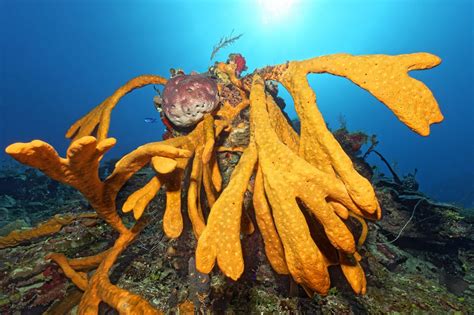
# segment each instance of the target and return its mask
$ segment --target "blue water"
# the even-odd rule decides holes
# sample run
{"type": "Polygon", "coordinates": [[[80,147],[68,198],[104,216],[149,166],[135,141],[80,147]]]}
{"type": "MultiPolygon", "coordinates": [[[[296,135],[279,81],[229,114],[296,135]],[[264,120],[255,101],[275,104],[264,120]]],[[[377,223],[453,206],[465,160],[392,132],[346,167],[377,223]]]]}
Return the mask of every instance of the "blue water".
{"type": "MultiPolygon", "coordinates": [[[[472,207],[474,196],[474,176],[473,50],[473,2],[456,0],[436,1],[334,1],[293,1],[293,6],[278,10],[275,3],[266,9],[257,1],[89,1],[0,0],[1,65],[0,90],[0,148],[14,142],[41,139],[53,144],[62,155],[68,145],[63,135],[71,124],[107,97],[118,87],[134,76],[147,73],[168,76],[170,67],[181,68],[186,71],[205,71],[210,64],[209,58],[214,44],[234,29],[234,34],[244,33],[243,37],[232,46],[219,52],[216,59],[224,61],[230,52],[241,52],[246,58],[250,70],[287,61],[340,52],[356,54],[398,54],[424,51],[436,54],[444,60],[436,69],[411,73],[431,88],[440,105],[446,121],[432,127],[432,134],[428,137],[419,136],[400,123],[392,113],[368,93],[344,79],[327,75],[312,75],[311,81],[318,98],[318,105],[330,127],[338,127],[338,117],[344,115],[349,129],[376,134],[380,142],[378,148],[402,175],[417,169],[421,190],[438,199],[457,202],[472,207]]],[[[118,138],[118,143],[108,157],[119,156],[144,143],[159,140],[163,129],[162,124],[146,124],[144,117],[158,117],[151,101],[155,93],[151,85],[126,96],[113,112],[110,136],[118,138]]],[[[289,116],[295,117],[295,111],[288,105],[289,116]]],[[[381,165],[373,156],[370,161],[381,165]]]]}

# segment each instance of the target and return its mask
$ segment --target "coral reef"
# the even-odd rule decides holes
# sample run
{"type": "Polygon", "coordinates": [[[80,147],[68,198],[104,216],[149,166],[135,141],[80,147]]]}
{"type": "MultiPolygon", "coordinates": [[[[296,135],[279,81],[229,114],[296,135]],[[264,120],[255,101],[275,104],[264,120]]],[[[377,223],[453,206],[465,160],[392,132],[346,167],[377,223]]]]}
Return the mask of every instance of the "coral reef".
{"type": "Polygon", "coordinates": [[[163,232],[171,239],[178,238],[184,231],[182,208],[186,208],[194,236],[197,240],[195,261],[196,271],[205,274],[210,273],[216,263],[223,274],[236,281],[246,271],[240,234],[252,234],[255,228],[249,213],[248,191],[253,191],[254,216],[264,242],[266,257],[277,274],[288,274],[311,295],[315,292],[326,296],[330,290],[329,266],[337,265],[355,293],[365,293],[367,281],[362,267],[359,249],[367,237],[367,225],[364,219],[380,219],[381,211],[375,192],[369,181],[357,172],[351,160],[328,129],[316,105],[315,95],[306,79],[308,73],[329,73],[345,77],[367,90],[389,107],[402,122],[421,135],[428,135],[430,124],[440,122],[443,118],[432,94],[424,84],[408,76],[408,71],[434,67],[441,61],[438,57],[425,53],[396,56],[375,55],[357,56],[342,54],[314,58],[261,69],[241,79],[235,62],[218,63],[215,68],[217,86],[230,85],[240,93],[240,102],[236,104],[222,98],[215,111],[204,116],[189,133],[160,142],[146,144],[126,155],[116,163],[113,172],[103,180],[99,177],[99,162],[107,151],[115,145],[115,139],[107,137],[110,121],[110,113],[122,96],[137,88],[149,84],[166,84],[167,80],[159,76],[145,75],[131,80],[71,127],[67,134],[72,141],[65,158],[60,157],[50,145],[38,140],[10,145],[5,151],[22,163],[37,168],[53,179],[72,186],[82,193],[97,213],[118,235],[111,248],[79,258],[68,258],[64,255],[51,253],[48,257],[59,265],[65,274],[83,293],[78,309],[79,314],[98,313],[100,303],[104,302],[121,313],[155,314],[160,312],[146,299],[112,283],[109,276],[118,259],[153,219],[145,210],[162,186],[166,192],[166,207],[163,218],[163,232]],[[295,132],[266,87],[265,81],[279,81],[292,95],[301,124],[300,135],[295,132]],[[149,163],[155,173],[147,183],[129,195],[122,207],[124,213],[133,212],[133,223],[117,211],[117,196],[128,180],[149,163]],[[223,178],[218,159],[219,152],[243,151],[228,180],[223,178]],[[216,146],[237,127],[248,132],[246,147],[224,147],[216,146]],[[244,122],[234,127],[235,121],[247,111],[247,129],[244,122]],[[187,208],[181,205],[184,191],[187,208]],[[84,273],[84,269],[96,271],[92,274],[84,273]],[[351,223],[354,218],[360,228],[351,223]]]}
{"type": "MultiPolygon", "coordinates": [[[[161,191],[150,203],[146,211],[152,218],[148,226],[118,259],[110,276],[112,283],[143,297],[155,307],[172,312],[182,311],[182,304],[191,301],[197,309],[210,313],[251,313],[288,312],[297,314],[306,313],[378,314],[383,313],[471,313],[474,302],[474,282],[473,221],[468,214],[452,205],[439,204],[418,192],[405,190],[390,179],[376,175],[374,187],[384,213],[384,220],[368,222],[370,232],[365,244],[359,250],[363,258],[361,262],[367,276],[367,295],[354,296],[337,268],[330,268],[332,286],[327,295],[309,298],[304,291],[289,284],[288,276],[281,276],[274,272],[266,257],[261,232],[242,236],[245,270],[238,282],[227,279],[217,270],[209,274],[195,273],[194,254],[195,242],[189,221],[184,217],[184,231],[178,239],[171,239],[165,236],[162,227],[162,210],[166,203],[165,191],[161,191]],[[402,195],[425,197],[429,202],[420,203],[411,222],[395,243],[390,243],[411,215],[415,201],[402,195]]],[[[109,248],[117,236],[102,219],[78,219],[55,234],[0,250],[0,313],[46,314],[74,314],[82,294],[64,275],[58,265],[44,258],[51,252],[61,253],[68,257],[89,256],[109,248]]],[[[152,168],[146,167],[132,177],[118,195],[117,203],[120,207],[129,195],[146,184],[156,174],[152,168]]],[[[53,212],[66,211],[64,205],[56,203],[54,195],[37,195],[53,212]]],[[[237,164],[236,158],[241,152],[222,152],[222,168],[231,168],[237,164]]],[[[73,209],[83,200],[79,194],[71,194],[66,207],[73,209]]],[[[39,175],[30,184],[46,189],[47,177],[39,175]]],[[[17,174],[6,174],[0,169],[0,175],[13,179],[24,176],[21,168],[17,174]]],[[[57,194],[72,193],[70,187],[58,184],[57,194]]],[[[27,221],[33,221],[37,214],[29,212],[22,217],[27,221]]],[[[100,308],[101,313],[113,313],[104,303],[100,308]]],[[[112,162],[102,161],[101,173],[112,162]]],[[[133,220],[133,216],[125,216],[127,226],[133,220]]],[[[352,217],[347,224],[358,224],[352,217]]],[[[43,213],[43,221],[51,215],[43,213]]],[[[354,161],[354,167],[358,169],[358,161],[354,161]]]]}

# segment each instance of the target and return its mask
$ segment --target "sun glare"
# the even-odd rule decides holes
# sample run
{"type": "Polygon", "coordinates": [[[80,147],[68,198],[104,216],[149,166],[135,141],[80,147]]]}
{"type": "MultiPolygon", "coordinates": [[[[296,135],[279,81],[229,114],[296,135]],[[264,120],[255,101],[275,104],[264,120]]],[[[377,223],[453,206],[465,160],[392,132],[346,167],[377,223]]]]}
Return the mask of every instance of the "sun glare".
{"type": "Polygon", "coordinates": [[[256,0],[260,8],[261,14],[262,23],[266,25],[271,24],[281,23],[290,16],[294,7],[296,0],[256,0]]]}

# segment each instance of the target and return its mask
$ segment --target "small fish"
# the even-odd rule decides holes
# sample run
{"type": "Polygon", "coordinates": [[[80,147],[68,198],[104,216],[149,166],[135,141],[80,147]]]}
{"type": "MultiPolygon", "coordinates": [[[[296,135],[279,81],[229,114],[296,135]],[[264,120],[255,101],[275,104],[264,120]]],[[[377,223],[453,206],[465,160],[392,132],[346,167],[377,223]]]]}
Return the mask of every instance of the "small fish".
{"type": "Polygon", "coordinates": [[[144,122],[147,123],[155,123],[157,122],[157,118],[144,118],[144,122]]]}

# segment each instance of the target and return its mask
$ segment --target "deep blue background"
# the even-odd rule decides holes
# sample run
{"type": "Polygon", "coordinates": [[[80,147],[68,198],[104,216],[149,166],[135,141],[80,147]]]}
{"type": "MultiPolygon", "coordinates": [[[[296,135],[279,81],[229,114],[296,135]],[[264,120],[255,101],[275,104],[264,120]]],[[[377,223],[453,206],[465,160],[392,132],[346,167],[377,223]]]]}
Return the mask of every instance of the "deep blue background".
{"type": "MultiPolygon", "coordinates": [[[[296,1],[292,8],[283,10],[280,17],[266,14],[257,1],[136,1],[0,0],[1,63],[0,92],[0,148],[14,142],[41,139],[51,143],[63,155],[67,145],[64,134],[71,124],[108,96],[118,87],[134,76],[149,73],[167,76],[173,66],[187,71],[205,71],[210,64],[209,58],[213,45],[223,36],[234,30],[245,34],[238,42],[218,54],[216,59],[225,60],[229,52],[240,52],[246,57],[250,71],[258,67],[321,55],[342,52],[357,54],[397,54],[424,51],[439,55],[444,62],[435,69],[411,73],[431,87],[446,119],[442,124],[433,126],[430,137],[421,137],[399,122],[389,110],[365,91],[344,79],[327,75],[313,75],[310,80],[317,94],[319,106],[330,127],[337,127],[339,116],[344,115],[349,128],[377,135],[380,142],[378,148],[395,166],[400,176],[417,168],[422,190],[442,200],[462,202],[473,207],[474,114],[473,109],[473,1],[448,0],[444,1],[333,1],[296,1]]],[[[118,143],[108,156],[118,156],[144,143],[159,140],[164,126],[144,123],[143,118],[157,116],[151,101],[155,93],[151,87],[146,87],[126,96],[113,113],[110,135],[118,139],[118,143]]],[[[295,116],[294,110],[289,107],[290,116],[295,116]]]]}

